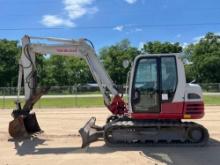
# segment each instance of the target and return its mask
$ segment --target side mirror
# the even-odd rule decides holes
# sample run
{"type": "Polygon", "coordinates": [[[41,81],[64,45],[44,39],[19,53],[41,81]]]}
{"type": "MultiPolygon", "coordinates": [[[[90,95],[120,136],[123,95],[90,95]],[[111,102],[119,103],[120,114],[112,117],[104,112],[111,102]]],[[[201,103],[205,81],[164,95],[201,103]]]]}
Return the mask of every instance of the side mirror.
{"type": "Polygon", "coordinates": [[[182,61],[184,65],[192,65],[193,63],[194,62],[190,62],[190,61],[186,59],[182,59],[184,60],[182,61]]]}
{"type": "Polygon", "coordinates": [[[130,64],[129,60],[125,59],[127,60],[124,60],[122,64],[125,69],[128,68],[129,64],[130,64]]]}

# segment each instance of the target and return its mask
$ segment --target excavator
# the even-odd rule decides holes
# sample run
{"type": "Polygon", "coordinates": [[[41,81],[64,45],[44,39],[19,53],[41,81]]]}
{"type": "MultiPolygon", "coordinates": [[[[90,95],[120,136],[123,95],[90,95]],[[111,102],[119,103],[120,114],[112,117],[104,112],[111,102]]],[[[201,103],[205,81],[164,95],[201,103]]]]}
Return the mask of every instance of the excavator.
{"type": "Polygon", "coordinates": [[[49,87],[38,89],[36,79],[37,75],[36,56],[44,54],[77,57],[85,60],[87,63],[94,79],[97,83],[104,99],[104,104],[111,113],[111,116],[106,119],[105,125],[101,126],[96,126],[96,117],[91,117],[89,121],[79,130],[82,140],[82,148],[87,146],[91,143],[101,139],[104,140],[107,146],[122,146],[163,145],[203,146],[207,144],[209,137],[208,130],[203,126],[191,120],[203,118],[204,114],[204,105],[201,87],[197,84],[191,83],[186,83],[184,65],[179,54],[172,53],[166,54],[142,54],[137,56],[132,63],[128,78],[128,86],[127,103],[117,87],[113,82],[97,56],[93,45],[91,41],[83,38],[78,40],[46,37],[34,37],[26,35],[22,38],[22,53],[19,62],[18,89],[18,95],[16,101],[16,107],[12,112],[13,119],[9,124],[9,134],[14,138],[19,138],[28,137],[41,131],[36,115],[32,110],[34,105],[40,98],[44,94],[49,90],[49,87]],[[25,102],[22,108],[20,98],[19,98],[22,84],[24,87],[25,102]],[[39,40],[45,42],[39,43],[39,40]]]}

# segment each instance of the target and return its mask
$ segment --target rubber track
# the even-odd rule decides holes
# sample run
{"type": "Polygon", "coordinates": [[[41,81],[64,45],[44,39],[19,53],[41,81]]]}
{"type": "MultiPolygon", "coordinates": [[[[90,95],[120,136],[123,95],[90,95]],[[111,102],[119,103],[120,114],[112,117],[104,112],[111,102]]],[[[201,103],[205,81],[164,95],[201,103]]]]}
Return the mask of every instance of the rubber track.
{"type": "MultiPolygon", "coordinates": [[[[208,143],[209,135],[208,130],[201,125],[193,122],[170,121],[169,120],[159,121],[149,121],[129,120],[121,120],[117,121],[114,121],[107,124],[106,125],[104,131],[104,137],[105,143],[109,146],[114,147],[126,147],[133,146],[137,147],[137,146],[141,147],[146,145],[147,146],[197,146],[204,146],[208,143]],[[169,128],[184,129],[186,130],[191,127],[200,127],[203,131],[203,139],[199,142],[195,143],[190,141],[186,138],[184,142],[178,141],[172,142],[174,141],[168,142],[169,141],[163,142],[158,141],[150,142],[141,142],[141,140],[137,141],[134,143],[123,141],[125,142],[120,142],[109,140],[108,136],[109,132],[113,132],[114,130],[129,129],[141,129],[148,128],[148,127],[152,128],[153,127],[157,128],[164,127],[169,128]]],[[[136,132],[135,132],[133,133],[138,133],[136,132]]]]}

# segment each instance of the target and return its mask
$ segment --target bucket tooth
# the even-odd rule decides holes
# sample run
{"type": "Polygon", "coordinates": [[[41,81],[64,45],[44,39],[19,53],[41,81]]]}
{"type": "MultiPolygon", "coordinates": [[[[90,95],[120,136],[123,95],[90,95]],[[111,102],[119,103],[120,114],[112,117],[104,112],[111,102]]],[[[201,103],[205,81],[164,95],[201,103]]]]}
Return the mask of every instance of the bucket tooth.
{"type": "Polygon", "coordinates": [[[27,137],[31,134],[33,134],[41,131],[40,127],[37,120],[35,113],[31,113],[26,116],[22,115],[21,115],[17,117],[9,123],[9,134],[14,138],[18,138],[27,137]]]}
{"type": "Polygon", "coordinates": [[[102,128],[95,125],[96,118],[94,117],[92,117],[85,125],[84,127],[79,130],[80,136],[81,134],[82,141],[82,145],[81,147],[83,148],[87,146],[91,143],[97,141],[98,139],[103,137],[103,129],[99,129],[102,128]]]}

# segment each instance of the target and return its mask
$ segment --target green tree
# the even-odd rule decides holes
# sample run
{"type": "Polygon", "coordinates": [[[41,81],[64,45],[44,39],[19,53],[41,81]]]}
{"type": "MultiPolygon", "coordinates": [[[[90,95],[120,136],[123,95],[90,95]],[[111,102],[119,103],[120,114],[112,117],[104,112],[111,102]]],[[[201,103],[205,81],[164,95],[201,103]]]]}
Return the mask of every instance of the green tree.
{"type": "Polygon", "coordinates": [[[178,53],[182,52],[182,48],[178,42],[174,43],[166,42],[163,43],[159,41],[155,41],[153,42],[148,42],[144,44],[142,51],[145,53],[153,54],[166,53],[178,53]]]}
{"type": "Polygon", "coordinates": [[[65,86],[77,84],[81,84],[93,81],[93,79],[88,67],[85,61],[78,58],[70,57],[58,56],[54,55],[46,59],[41,56],[42,57],[37,59],[37,66],[39,66],[38,71],[39,78],[39,82],[41,86],[65,86]]]}
{"type": "Polygon", "coordinates": [[[52,63],[52,59],[44,57],[43,55],[40,55],[36,57],[37,75],[37,82],[39,86],[49,86],[58,85],[58,84],[54,77],[54,71],[56,71],[56,66],[52,66],[55,65],[55,59],[52,63]]]}
{"type": "Polygon", "coordinates": [[[17,82],[18,68],[18,56],[20,53],[20,49],[17,45],[17,41],[11,41],[4,39],[2,40],[0,40],[0,85],[1,87],[8,86],[16,86],[17,82]]]}
{"type": "Polygon", "coordinates": [[[131,46],[129,41],[126,39],[118,43],[109,47],[107,47],[103,48],[100,52],[100,58],[103,63],[105,68],[116,85],[117,84],[124,84],[126,83],[127,73],[130,69],[130,67],[126,68],[124,68],[122,64],[124,60],[128,60],[132,62],[135,57],[136,56],[140,53],[137,48],[131,46]]]}
{"type": "Polygon", "coordinates": [[[203,83],[216,83],[220,82],[220,36],[213,33],[208,33],[204,36],[206,37],[201,38],[199,42],[193,45],[192,44],[190,48],[187,48],[188,50],[190,49],[189,58],[193,63],[193,67],[192,71],[194,76],[198,82],[203,83]]]}
{"type": "Polygon", "coordinates": [[[67,58],[67,67],[66,65],[68,72],[68,83],[72,85],[75,84],[84,84],[90,82],[94,82],[93,78],[88,65],[84,59],[74,58],[67,58]]]}
{"type": "Polygon", "coordinates": [[[190,82],[194,80],[195,79],[194,74],[193,65],[184,65],[186,77],[186,82],[190,82]]]}

